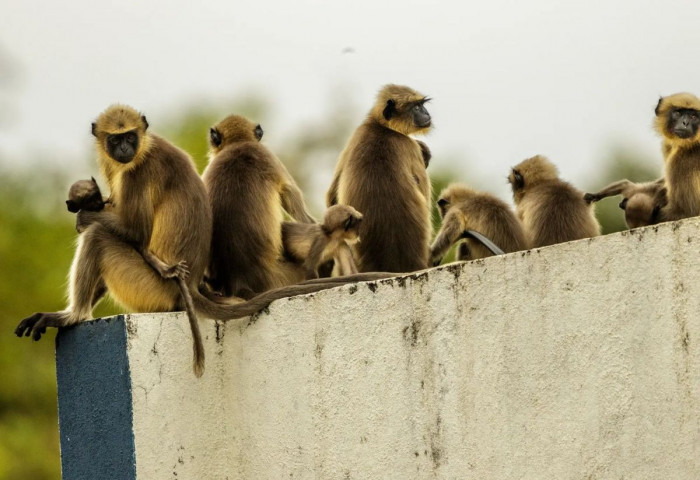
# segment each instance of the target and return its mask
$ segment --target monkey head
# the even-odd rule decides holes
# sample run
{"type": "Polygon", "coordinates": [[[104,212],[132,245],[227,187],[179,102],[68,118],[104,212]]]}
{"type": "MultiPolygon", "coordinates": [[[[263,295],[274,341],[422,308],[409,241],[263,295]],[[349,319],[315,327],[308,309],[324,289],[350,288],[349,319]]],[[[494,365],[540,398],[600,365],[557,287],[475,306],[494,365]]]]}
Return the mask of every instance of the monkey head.
{"type": "Polygon", "coordinates": [[[523,161],[512,168],[508,178],[510,184],[513,192],[515,202],[518,203],[522,198],[527,189],[540,183],[558,179],[558,172],[556,166],[545,157],[540,155],[536,155],[523,161]]]}
{"type": "Polygon", "coordinates": [[[694,144],[700,141],[698,134],[698,126],[700,126],[700,99],[689,93],[679,93],[665,97],[661,97],[658,102],[655,111],[656,116],[655,123],[655,128],[660,135],[666,140],[673,144],[681,146],[694,144]]]}
{"type": "Polygon", "coordinates": [[[475,196],[476,192],[473,190],[461,184],[449,184],[440,194],[437,203],[441,218],[444,218],[448,210],[453,206],[471,199],[475,196]]]}
{"type": "Polygon", "coordinates": [[[406,86],[390,84],[383,87],[379,92],[370,116],[383,125],[405,135],[421,133],[427,133],[432,126],[431,117],[424,104],[431,99],[406,86]]]}
{"type": "Polygon", "coordinates": [[[104,207],[105,203],[103,200],[101,192],[93,176],[90,180],[80,180],[76,182],[70,187],[68,197],[66,204],[69,212],[76,213],[80,210],[93,211],[101,211],[104,207]]]}
{"type": "Polygon", "coordinates": [[[230,115],[218,123],[214,126],[210,128],[209,135],[210,155],[214,156],[227,146],[234,143],[239,142],[253,141],[257,142],[261,140],[263,136],[263,130],[260,125],[240,115],[230,115]]]}
{"type": "Polygon", "coordinates": [[[363,218],[362,214],[352,207],[348,205],[337,204],[328,208],[325,213],[322,226],[323,231],[327,235],[337,235],[341,237],[348,243],[354,243],[359,241],[359,228],[363,218]]]}
{"type": "Polygon", "coordinates": [[[655,224],[660,221],[659,215],[662,207],[667,204],[667,189],[663,186],[656,195],[652,195],[647,192],[637,192],[625,198],[619,203],[619,207],[625,212],[625,220],[628,227],[633,228],[655,224]]]}
{"type": "Polygon", "coordinates": [[[129,164],[135,160],[142,158],[148,142],[144,141],[148,123],[145,117],[129,106],[116,104],[111,106],[92,123],[92,133],[97,142],[98,152],[103,152],[111,159],[121,164],[129,164]]]}

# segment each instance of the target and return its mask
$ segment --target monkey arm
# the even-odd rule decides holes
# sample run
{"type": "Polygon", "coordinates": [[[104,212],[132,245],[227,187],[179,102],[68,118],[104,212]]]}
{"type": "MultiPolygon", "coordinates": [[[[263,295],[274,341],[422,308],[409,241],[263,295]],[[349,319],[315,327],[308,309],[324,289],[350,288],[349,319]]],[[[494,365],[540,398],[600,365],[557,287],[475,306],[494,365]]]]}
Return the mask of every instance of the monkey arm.
{"type": "Polygon", "coordinates": [[[447,212],[443,220],[441,228],[433,243],[430,248],[431,261],[434,267],[438,265],[449,248],[459,239],[466,227],[462,217],[457,211],[452,210],[447,212]]]}
{"type": "Polygon", "coordinates": [[[635,184],[625,179],[620,181],[615,182],[607,186],[598,192],[592,194],[587,192],[584,196],[584,199],[587,203],[596,202],[604,198],[621,194],[635,184]]]}
{"type": "Polygon", "coordinates": [[[306,280],[311,279],[318,278],[318,273],[317,269],[322,259],[323,252],[328,242],[327,238],[322,234],[318,234],[312,243],[307,257],[304,262],[305,278],[306,280]]]}
{"type": "Polygon", "coordinates": [[[346,242],[342,242],[337,248],[334,256],[334,260],[338,266],[338,272],[340,276],[345,276],[359,273],[358,272],[352,253],[352,250],[346,242]]]}
{"type": "Polygon", "coordinates": [[[429,165],[432,155],[430,150],[428,146],[423,142],[419,140],[416,140],[421,149],[421,151],[425,167],[427,169],[429,165]]]}
{"type": "Polygon", "coordinates": [[[281,193],[282,207],[296,220],[305,223],[316,223],[316,221],[307,210],[301,191],[293,181],[284,185],[281,193]]]}

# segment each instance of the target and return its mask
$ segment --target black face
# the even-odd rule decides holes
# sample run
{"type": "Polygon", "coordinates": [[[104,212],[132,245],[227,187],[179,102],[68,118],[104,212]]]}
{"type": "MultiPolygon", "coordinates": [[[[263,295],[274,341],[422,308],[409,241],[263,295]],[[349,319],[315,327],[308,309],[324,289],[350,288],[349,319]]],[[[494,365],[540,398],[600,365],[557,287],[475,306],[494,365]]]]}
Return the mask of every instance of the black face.
{"type": "Polygon", "coordinates": [[[132,161],[138,149],[139,139],[136,129],[122,134],[111,134],[106,137],[106,148],[109,155],[115,160],[121,163],[126,164],[132,161]]]}
{"type": "Polygon", "coordinates": [[[444,218],[449,207],[449,201],[445,199],[441,198],[437,202],[441,217],[444,218]]]}
{"type": "Polygon", "coordinates": [[[424,106],[423,102],[415,104],[411,107],[411,114],[415,125],[420,128],[426,128],[430,126],[431,122],[431,118],[429,113],[424,106]]]}
{"type": "Polygon", "coordinates": [[[221,145],[222,141],[222,137],[220,133],[214,128],[210,128],[210,141],[213,147],[218,147],[221,145]]]}
{"type": "Polygon", "coordinates": [[[524,179],[520,173],[516,170],[513,169],[510,177],[509,180],[511,184],[514,191],[519,190],[521,190],[524,186],[524,179]]]}
{"type": "Polygon", "coordinates": [[[354,216],[350,215],[345,221],[343,225],[345,231],[348,231],[352,229],[356,229],[358,227],[362,220],[362,218],[358,218],[354,216]]]}
{"type": "Polygon", "coordinates": [[[671,110],[668,116],[668,120],[667,127],[668,131],[680,138],[685,139],[694,137],[696,135],[700,121],[700,112],[693,109],[682,109],[680,108],[671,110]]]}

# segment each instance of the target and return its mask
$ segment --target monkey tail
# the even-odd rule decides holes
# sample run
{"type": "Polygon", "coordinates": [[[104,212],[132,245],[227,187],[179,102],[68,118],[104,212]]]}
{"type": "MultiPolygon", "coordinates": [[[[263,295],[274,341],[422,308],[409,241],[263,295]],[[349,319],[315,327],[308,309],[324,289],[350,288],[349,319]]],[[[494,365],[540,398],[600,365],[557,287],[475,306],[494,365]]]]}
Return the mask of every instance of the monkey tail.
{"type": "Polygon", "coordinates": [[[489,250],[492,254],[497,255],[503,255],[505,252],[489,239],[480,233],[476,231],[472,230],[465,230],[462,235],[462,238],[471,238],[476,240],[489,250]]]}
{"type": "Polygon", "coordinates": [[[366,280],[374,280],[392,277],[397,274],[361,274],[344,277],[338,277],[316,280],[277,288],[266,291],[246,301],[242,300],[234,304],[219,304],[208,299],[196,290],[191,291],[195,309],[205,317],[218,320],[228,320],[240,318],[252,315],[267,307],[273,301],[283,298],[313,293],[349,283],[366,280]],[[370,278],[360,278],[366,276],[370,278]]]}
{"type": "Polygon", "coordinates": [[[189,321],[193,339],[193,369],[196,376],[200,377],[203,375],[205,367],[205,353],[201,334],[193,300],[190,290],[185,280],[178,277],[177,281],[184,304],[187,316],[189,321]]]}

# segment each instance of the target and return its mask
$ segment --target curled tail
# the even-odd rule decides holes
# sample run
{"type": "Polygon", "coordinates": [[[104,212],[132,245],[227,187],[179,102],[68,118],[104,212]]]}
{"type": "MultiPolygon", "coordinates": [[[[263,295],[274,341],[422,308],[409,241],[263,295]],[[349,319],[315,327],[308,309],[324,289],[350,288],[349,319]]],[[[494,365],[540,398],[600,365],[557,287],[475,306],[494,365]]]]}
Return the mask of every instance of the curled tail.
{"type": "Polygon", "coordinates": [[[205,355],[203,343],[198,321],[195,311],[195,308],[190,290],[186,282],[183,278],[176,278],[189,322],[193,339],[193,369],[196,376],[201,377],[204,372],[205,366],[205,355]]]}
{"type": "Polygon", "coordinates": [[[195,309],[205,317],[218,320],[227,320],[240,318],[252,315],[267,307],[271,303],[276,300],[293,296],[313,293],[342,285],[359,281],[389,278],[397,275],[387,273],[362,274],[324,279],[319,279],[309,282],[272,289],[262,293],[248,300],[233,304],[219,304],[208,299],[196,290],[191,291],[195,309]]]}

